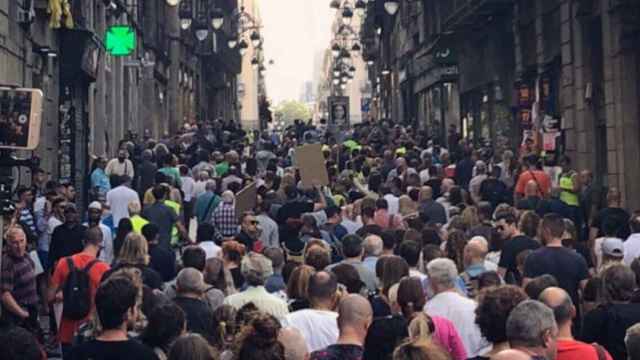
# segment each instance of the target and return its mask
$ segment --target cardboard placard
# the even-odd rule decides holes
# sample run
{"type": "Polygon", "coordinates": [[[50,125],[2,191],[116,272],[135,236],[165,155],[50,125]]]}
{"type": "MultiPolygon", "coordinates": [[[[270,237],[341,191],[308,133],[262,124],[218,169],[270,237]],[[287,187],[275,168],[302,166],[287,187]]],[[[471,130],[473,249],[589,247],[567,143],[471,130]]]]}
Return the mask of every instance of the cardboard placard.
{"type": "Polygon", "coordinates": [[[297,147],[295,151],[296,164],[300,172],[302,184],[305,188],[310,188],[317,184],[318,185],[325,186],[329,185],[329,179],[324,157],[322,153],[322,144],[309,144],[303,146],[297,147]]]}
{"type": "Polygon", "coordinates": [[[257,183],[254,181],[241,190],[236,194],[235,203],[235,212],[238,219],[241,219],[243,213],[247,211],[252,211],[255,207],[257,203],[257,183]]]}

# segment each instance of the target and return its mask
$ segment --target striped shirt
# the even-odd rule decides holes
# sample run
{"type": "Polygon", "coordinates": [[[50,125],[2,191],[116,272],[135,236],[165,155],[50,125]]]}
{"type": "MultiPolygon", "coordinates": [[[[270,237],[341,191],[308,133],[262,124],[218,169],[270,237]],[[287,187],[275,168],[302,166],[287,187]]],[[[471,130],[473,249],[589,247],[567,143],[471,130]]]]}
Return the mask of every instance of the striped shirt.
{"type": "Polygon", "coordinates": [[[35,266],[28,253],[19,259],[8,254],[3,255],[2,260],[2,267],[0,279],[0,293],[8,292],[12,295],[16,302],[22,306],[29,305],[35,305],[39,302],[36,287],[36,283],[35,266]]]}

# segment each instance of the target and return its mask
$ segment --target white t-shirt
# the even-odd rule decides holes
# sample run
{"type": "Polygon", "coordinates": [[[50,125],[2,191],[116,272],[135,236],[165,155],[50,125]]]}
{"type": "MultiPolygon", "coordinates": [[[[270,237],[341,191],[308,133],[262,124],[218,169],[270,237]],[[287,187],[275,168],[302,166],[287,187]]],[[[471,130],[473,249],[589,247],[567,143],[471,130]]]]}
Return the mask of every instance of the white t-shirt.
{"type": "Polygon", "coordinates": [[[139,198],[137,193],[131,189],[126,186],[122,185],[107,192],[106,198],[107,204],[110,208],[113,216],[113,220],[114,226],[118,227],[119,221],[123,218],[129,218],[128,205],[130,202],[137,201],[139,202],[139,198]]]}
{"type": "Polygon", "coordinates": [[[395,215],[399,213],[399,198],[392,194],[388,194],[383,197],[386,201],[387,199],[388,207],[388,213],[392,215],[395,215]]]}
{"type": "Polygon", "coordinates": [[[190,202],[194,197],[195,193],[195,182],[193,178],[188,176],[181,177],[181,179],[182,184],[181,188],[184,194],[184,199],[182,199],[186,202],[190,202]]]}
{"type": "Polygon", "coordinates": [[[320,350],[336,343],[339,335],[339,330],[337,324],[338,313],[331,311],[308,309],[304,309],[286,315],[281,322],[283,327],[292,327],[300,331],[305,339],[309,352],[320,350]]]}
{"type": "Polygon", "coordinates": [[[213,258],[219,257],[220,251],[221,253],[221,247],[216,244],[212,241],[204,241],[200,243],[199,242],[199,247],[203,249],[205,251],[206,257],[207,260],[213,258]]]}

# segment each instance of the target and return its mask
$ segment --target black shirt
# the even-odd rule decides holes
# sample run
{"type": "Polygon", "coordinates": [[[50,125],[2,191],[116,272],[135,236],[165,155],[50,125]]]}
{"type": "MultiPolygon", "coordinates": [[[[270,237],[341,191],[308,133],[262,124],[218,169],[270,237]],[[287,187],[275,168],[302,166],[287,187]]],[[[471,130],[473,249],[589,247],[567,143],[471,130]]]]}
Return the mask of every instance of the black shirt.
{"type": "Polygon", "coordinates": [[[213,311],[206,302],[201,300],[179,296],[175,298],[174,302],[185,312],[187,321],[187,329],[188,331],[200,334],[208,340],[211,341],[215,338],[215,334],[218,327],[217,321],[215,319],[213,311]]]}
{"type": "Polygon", "coordinates": [[[631,326],[640,321],[640,306],[637,304],[608,304],[600,306],[586,314],[583,321],[580,340],[589,343],[596,342],[604,347],[609,352],[613,359],[627,359],[627,354],[624,341],[626,330],[631,326]]]}
{"type": "Polygon", "coordinates": [[[84,247],[83,242],[87,229],[88,228],[80,224],[70,227],[66,223],[56,227],[52,234],[49,257],[49,262],[54,268],[56,263],[60,258],[73,255],[82,251],[84,247]]]}
{"type": "Polygon", "coordinates": [[[588,278],[588,268],[585,259],[574,250],[563,247],[544,247],[534,251],[528,256],[525,262],[524,271],[524,276],[531,279],[542,275],[549,274],[555,277],[560,287],[564,289],[571,297],[575,305],[579,303],[578,293],[580,282],[588,278]]]}
{"type": "Polygon", "coordinates": [[[447,224],[447,216],[446,211],[443,205],[433,200],[428,200],[420,204],[419,210],[422,216],[426,216],[427,222],[433,222],[441,224],[447,224]]]}
{"type": "Polygon", "coordinates": [[[118,360],[125,359],[148,360],[157,360],[157,357],[151,349],[140,343],[134,340],[108,342],[96,340],[92,340],[75,347],[71,350],[70,360],[118,360]]]}
{"type": "Polygon", "coordinates": [[[242,244],[246,247],[247,251],[253,251],[254,244],[255,240],[244,231],[242,231],[236,235],[235,240],[242,244]]]}
{"type": "Polygon", "coordinates": [[[399,343],[408,337],[408,324],[406,318],[400,315],[395,315],[375,318],[368,330],[365,341],[364,360],[387,360],[392,358],[393,351],[399,343]]]}
{"type": "Polygon", "coordinates": [[[512,195],[505,184],[501,180],[494,178],[488,178],[481,182],[479,193],[482,200],[491,203],[493,210],[501,203],[511,203],[511,199],[512,195]]]}
{"type": "Polygon", "coordinates": [[[168,282],[175,278],[176,274],[176,260],[175,256],[172,252],[154,244],[149,244],[149,251],[150,261],[149,266],[159,274],[164,282],[168,282]]]}
{"type": "Polygon", "coordinates": [[[614,228],[617,229],[616,236],[621,239],[626,240],[630,234],[630,232],[628,224],[630,216],[625,209],[608,207],[599,211],[598,213],[594,218],[591,226],[598,229],[598,237],[604,236],[603,227],[605,222],[609,224],[614,228]]]}
{"type": "Polygon", "coordinates": [[[529,249],[533,250],[539,248],[540,244],[536,241],[524,235],[519,235],[514,237],[505,243],[501,252],[499,267],[506,269],[505,280],[512,279],[515,283],[520,284],[522,279],[518,271],[516,259],[518,254],[523,251],[529,249]]]}
{"type": "Polygon", "coordinates": [[[349,344],[334,344],[324,349],[313,352],[310,356],[310,360],[358,360],[362,359],[363,354],[364,350],[361,346],[349,344]]]}
{"type": "Polygon", "coordinates": [[[537,211],[538,207],[542,199],[538,196],[531,196],[533,197],[524,198],[518,201],[515,207],[519,210],[530,210],[538,212],[537,211]]]}
{"type": "Polygon", "coordinates": [[[235,289],[240,290],[243,288],[245,281],[244,277],[242,274],[240,266],[229,270],[230,274],[231,274],[235,289]]]}

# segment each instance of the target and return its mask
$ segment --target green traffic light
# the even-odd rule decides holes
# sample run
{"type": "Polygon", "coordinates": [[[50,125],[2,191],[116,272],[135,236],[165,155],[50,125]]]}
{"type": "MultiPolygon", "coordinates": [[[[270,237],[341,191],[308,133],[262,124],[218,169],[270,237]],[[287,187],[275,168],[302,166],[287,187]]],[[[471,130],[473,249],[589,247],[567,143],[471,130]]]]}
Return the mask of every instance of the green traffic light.
{"type": "Polygon", "coordinates": [[[126,56],[131,54],[136,48],[136,35],[132,27],[123,25],[110,26],[106,33],[106,38],[105,43],[107,52],[113,56],[126,56]]]}

